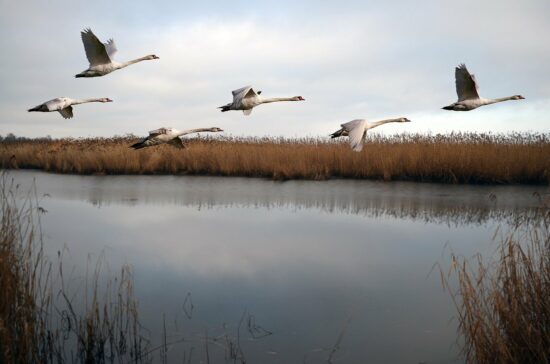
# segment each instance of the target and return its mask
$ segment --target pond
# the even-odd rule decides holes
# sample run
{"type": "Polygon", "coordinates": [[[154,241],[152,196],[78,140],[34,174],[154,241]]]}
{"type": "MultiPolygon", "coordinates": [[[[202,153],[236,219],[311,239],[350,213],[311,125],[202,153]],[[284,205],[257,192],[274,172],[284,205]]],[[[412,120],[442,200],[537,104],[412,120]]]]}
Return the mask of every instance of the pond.
{"type": "Polygon", "coordinates": [[[459,362],[455,310],[448,292],[443,290],[437,263],[448,268],[451,252],[468,257],[479,253],[489,256],[496,250],[495,230],[503,231],[519,219],[536,216],[535,209],[550,190],[540,186],[469,186],[344,180],[275,182],[260,179],[176,176],[70,176],[31,171],[16,171],[9,174],[26,189],[35,181],[39,194],[48,194],[40,203],[48,212],[41,218],[47,256],[54,257],[64,249],[72,267],[71,275],[75,281],[85,275],[89,257],[105,256],[107,271],[116,273],[122,264],[131,264],[142,325],[147,328],[154,347],[160,343],[165,324],[169,339],[185,338],[185,343],[170,345],[167,362],[182,362],[183,354],[194,363],[204,362],[207,349],[212,363],[225,362],[224,344],[214,342],[205,350],[205,336],[215,337],[228,333],[237,340],[248,363],[428,363],[459,362]]]}

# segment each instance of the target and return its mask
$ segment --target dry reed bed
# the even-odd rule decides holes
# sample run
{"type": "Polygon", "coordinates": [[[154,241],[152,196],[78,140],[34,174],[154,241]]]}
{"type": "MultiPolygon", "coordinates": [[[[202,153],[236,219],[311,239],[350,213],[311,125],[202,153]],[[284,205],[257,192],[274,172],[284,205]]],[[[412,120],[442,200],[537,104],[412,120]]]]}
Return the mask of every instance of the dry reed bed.
{"type": "Polygon", "coordinates": [[[35,190],[24,196],[15,183],[2,173],[0,182],[0,363],[143,363],[152,361],[148,342],[142,335],[142,329],[138,320],[137,303],[133,295],[132,278],[128,267],[123,267],[120,276],[106,282],[106,286],[100,289],[100,264],[96,265],[96,269],[90,277],[86,277],[85,292],[66,289],[62,262],[54,264],[45,257],[43,250],[40,216],[44,211],[39,206],[35,190]],[[77,296],[82,298],[78,303],[77,296]]]}
{"type": "MultiPolygon", "coordinates": [[[[505,237],[499,245],[496,258],[486,261],[479,256],[473,259],[453,256],[449,277],[458,278],[458,291],[453,292],[453,300],[458,312],[459,330],[462,340],[462,355],[468,363],[496,363],[511,364],[550,363],[550,207],[541,208],[543,218],[540,224],[529,223],[522,225],[505,237]]],[[[450,291],[451,286],[442,271],[443,282],[450,291]]]]}
{"type": "Polygon", "coordinates": [[[340,178],[428,181],[450,183],[514,183],[547,184],[550,180],[550,134],[514,134],[502,135],[461,133],[446,135],[395,135],[391,137],[370,136],[362,153],[352,152],[345,141],[334,141],[324,138],[285,139],[281,138],[201,138],[189,139],[185,149],[178,149],[165,145],[135,151],[127,147],[138,139],[132,137],[104,139],[69,139],[48,141],[40,140],[5,142],[0,143],[0,162],[3,168],[33,168],[54,172],[80,174],[188,174],[263,177],[281,180],[288,179],[310,179],[317,180],[340,178]]]}

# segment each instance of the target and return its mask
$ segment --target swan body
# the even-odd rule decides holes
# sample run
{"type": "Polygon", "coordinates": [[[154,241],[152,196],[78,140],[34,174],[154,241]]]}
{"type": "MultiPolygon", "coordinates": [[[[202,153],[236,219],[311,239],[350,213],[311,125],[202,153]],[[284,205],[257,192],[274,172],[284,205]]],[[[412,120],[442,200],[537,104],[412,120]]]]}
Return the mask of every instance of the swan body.
{"type": "Polygon", "coordinates": [[[223,132],[223,130],[217,127],[210,128],[205,128],[193,129],[182,131],[176,129],[170,128],[160,128],[149,132],[149,136],[148,136],[139,142],[129,146],[134,149],[139,149],[143,148],[167,143],[178,148],[185,148],[185,145],[180,137],[184,135],[201,132],[223,132]]]}
{"type": "Polygon", "coordinates": [[[266,98],[261,96],[261,91],[256,92],[251,86],[246,86],[239,89],[232,91],[233,101],[225,105],[218,107],[223,112],[234,110],[242,110],[245,115],[250,115],[253,108],[261,104],[268,103],[286,101],[304,101],[305,99],[301,96],[277,98],[266,98]]]}
{"type": "Polygon", "coordinates": [[[402,118],[388,119],[372,122],[370,122],[365,119],[358,119],[342,124],[340,129],[330,135],[332,139],[344,136],[349,136],[349,143],[352,149],[357,152],[360,152],[363,148],[364,141],[368,130],[374,128],[383,124],[394,122],[410,122],[410,120],[404,117],[400,117],[402,118]]]}
{"type": "Polygon", "coordinates": [[[74,76],[77,78],[84,77],[98,77],[103,76],[119,69],[124,68],[132,64],[147,60],[160,59],[155,55],[150,55],[126,62],[118,62],[113,60],[113,56],[118,51],[113,39],[109,39],[106,43],[102,43],[93,33],[90,29],[86,29],[81,32],[81,36],[87,58],[90,64],[88,69],[74,76]]]}
{"type": "Polygon", "coordinates": [[[72,106],[74,105],[93,102],[112,102],[112,100],[108,98],[96,98],[79,100],[65,97],[56,98],[43,103],[28,110],[28,112],[50,112],[57,111],[61,114],[63,118],[68,119],[73,118],[73,110],[72,106]]]}
{"type": "Polygon", "coordinates": [[[479,88],[478,84],[474,75],[469,73],[469,72],[464,64],[461,64],[455,68],[455,78],[456,90],[458,97],[458,101],[442,108],[446,110],[459,111],[469,111],[479,107],[509,100],[520,100],[525,98],[520,95],[516,95],[508,97],[493,99],[488,99],[480,97],[478,92],[479,88]]]}

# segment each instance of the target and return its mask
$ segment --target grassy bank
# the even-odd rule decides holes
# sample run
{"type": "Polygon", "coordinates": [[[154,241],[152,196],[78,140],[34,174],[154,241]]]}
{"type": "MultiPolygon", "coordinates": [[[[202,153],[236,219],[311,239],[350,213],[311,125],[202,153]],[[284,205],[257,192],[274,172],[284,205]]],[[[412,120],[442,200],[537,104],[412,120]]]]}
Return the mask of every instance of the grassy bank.
{"type": "Polygon", "coordinates": [[[397,135],[390,137],[370,136],[362,153],[352,152],[345,140],[335,142],[328,139],[266,139],[255,138],[189,139],[187,149],[178,149],[166,145],[135,151],[128,147],[138,139],[130,138],[59,140],[35,140],[4,142],[0,143],[0,162],[3,168],[31,168],[54,172],[80,174],[189,174],[259,177],[275,179],[307,179],[320,180],[332,178],[342,178],[425,181],[449,183],[508,183],[547,184],[550,180],[550,134],[512,134],[506,135],[452,134],[448,135],[397,135]]]}

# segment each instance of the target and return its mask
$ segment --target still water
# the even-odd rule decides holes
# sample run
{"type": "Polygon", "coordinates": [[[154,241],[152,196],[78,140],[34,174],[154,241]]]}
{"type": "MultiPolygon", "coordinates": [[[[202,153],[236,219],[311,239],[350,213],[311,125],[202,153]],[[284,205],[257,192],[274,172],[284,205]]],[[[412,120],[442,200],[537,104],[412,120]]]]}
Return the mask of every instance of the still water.
{"type": "MultiPolygon", "coordinates": [[[[54,257],[64,248],[74,268],[70,273],[75,280],[84,275],[88,257],[106,256],[108,270],[116,273],[122,264],[130,264],[133,270],[136,296],[139,302],[141,322],[148,330],[154,346],[159,343],[164,321],[169,339],[185,338],[185,343],[170,346],[168,362],[181,362],[184,354],[194,363],[206,362],[203,338],[229,333],[238,338],[247,363],[439,363],[458,362],[455,312],[449,294],[442,289],[438,270],[429,273],[437,262],[447,267],[451,252],[468,257],[479,253],[489,256],[497,249],[492,239],[497,227],[503,231],[517,219],[532,215],[540,200],[549,194],[548,187],[504,186],[459,186],[394,182],[390,183],[348,180],[275,182],[258,179],[174,176],[67,176],[20,170],[9,174],[24,187],[36,183],[39,194],[49,194],[40,203],[47,211],[42,220],[47,254],[54,257]]],[[[210,344],[210,362],[224,362],[224,345],[210,344]]]]}

